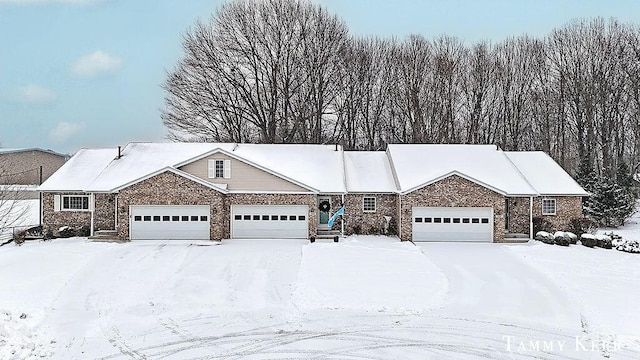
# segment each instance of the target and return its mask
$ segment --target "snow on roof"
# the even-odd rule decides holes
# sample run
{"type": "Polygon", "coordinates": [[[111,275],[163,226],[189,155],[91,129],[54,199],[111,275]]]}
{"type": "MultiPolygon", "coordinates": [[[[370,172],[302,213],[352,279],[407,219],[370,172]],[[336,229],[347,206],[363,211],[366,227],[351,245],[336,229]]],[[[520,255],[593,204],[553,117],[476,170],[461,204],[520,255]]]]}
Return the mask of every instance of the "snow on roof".
{"type": "Polygon", "coordinates": [[[341,146],[331,145],[299,144],[239,144],[231,153],[268,169],[276,173],[306,185],[323,193],[346,193],[344,182],[344,169],[342,156],[343,152],[341,146]]]}
{"type": "Polygon", "coordinates": [[[541,151],[532,151],[528,152],[522,151],[516,152],[503,152],[526,178],[533,188],[541,195],[572,195],[587,196],[588,194],[564,169],[545,153],[541,151]]]}
{"type": "Polygon", "coordinates": [[[428,144],[389,144],[388,151],[399,182],[400,192],[407,192],[412,191],[424,185],[441,179],[451,174],[460,174],[485,186],[494,189],[507,195],[536,195],[536,191],[532,188],[505,155],[493,145],[471,145],[449,144],[436,145],[428,144]]]}
{"type": "Polygon", "coordinates": [[[0,154],[6,154],[23,152],[38,151],[49,153],[55,155],[61,156],[67,158],[70,156],[68,155],[59,153],[49,149],[33,148],[0,148],[0,154]]]}
{"type": "MultiPolygon", "coordinates": [[[[110,191],[122,185],[136,180],[164,168],[172,166],[180,162],[217,148],[231,149],[234,144],[224,143],[217,144],[209,143],[129,143],[122,149],[121,158],[113,161],[106,166],[99,176],[85,186],[85,190],[89,192],[97,192],[110,191]]],[[[112,158],[117,157],[117,149],[112,154],[112,158]]]]}
{"type": "Polygon", "coordinates": [[[107,154],[103,154],[103,150],[97,151],[82,150],[42,185],[41,190],[47,191],[64,190],[81,190],[89,192],[107,192],[167,167],[171,167],[219,150],[232,155],[313,189],[328,193],[341,193],[345,190],[341,147],[335,152],[335,145],[306,145],[260,144],[206,143],[130,143],[121,151],[122,157],[116,160],[117,149],[108,149],[107,154]],[[83,173],[81,177],[75,177],[76,173],[83,173]]]}
{"type": "Polygon", "coordinates": [[[386,152],[382,151],[346,151],[344,155],[346,178],[346,184],[348,192],[368,192],[381,193],[394,192],[397,190],[386,152]]]}
{"type": "Polygon", "coordinates": [[[108,148],[104,149],[81,149],[69,160],[43,183],[38,189],[41,191],[84,191],[87,185],[96,178],[117,155],[117,149],[113,148],[108,148]]]}

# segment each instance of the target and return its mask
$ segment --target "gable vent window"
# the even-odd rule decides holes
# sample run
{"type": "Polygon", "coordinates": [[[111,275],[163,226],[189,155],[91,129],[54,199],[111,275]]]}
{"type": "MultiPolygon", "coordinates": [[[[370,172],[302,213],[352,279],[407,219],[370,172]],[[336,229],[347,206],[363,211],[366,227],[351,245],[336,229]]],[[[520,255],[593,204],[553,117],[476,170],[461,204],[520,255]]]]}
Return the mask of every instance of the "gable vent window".
{"type": "Polygon", "coordinates": [[[542,214],[545,215],[556,215],[556,200],[554,199],[543,199],[542,202],[542,214]]]}
{"type": "Polygon", "coordinates": [[[375,212],[376,210],[376,198],[374,197],[364,197],[363,200],[363,211],[366,212],[375,212]]]}
{"type": "Polygon", "coordinates": [[[223,178],[227,179],[231,178],[231,160],[217,159],[210,159],[208,162],[208,178],[223,178]]]}

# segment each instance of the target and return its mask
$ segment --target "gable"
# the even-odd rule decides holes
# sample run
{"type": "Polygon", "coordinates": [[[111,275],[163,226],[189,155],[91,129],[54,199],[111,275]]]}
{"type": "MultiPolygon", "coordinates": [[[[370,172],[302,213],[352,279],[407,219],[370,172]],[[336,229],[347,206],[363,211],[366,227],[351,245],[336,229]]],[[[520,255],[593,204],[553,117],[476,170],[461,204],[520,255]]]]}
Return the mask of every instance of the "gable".
{"type": "Polygon", "coordinates": [[[206,181],[217,184],[226,184],[229,191],[271,191],[294,192],[309,192],[309,190],[291,182],[267,172],[249,164],[221,153],[216,153],[179,167],[178,169],[206,181]],[[209,160],[229,160],[231,163],[231,174],[230,178],[209,178],[208,169],[209,160]]]}
{"type": "MultiPolygon", "coordinates": [[[[430,181],[406,191],[403,193],[406,194],[411,193],[422,189],[426,187],[434,185],[443,186],[443,184],[448,184],[445,186],[449,186],[451,184],[471,184],[474,188],[479,188],[493,192],[503,196],[507,194],[499,189],[495,188],[470,177],[464,174],[454,171],[436,178],[430,181]]],[[[453,185],[453,188],[451,194],[455,194],[457,186],[453,185]]]]}

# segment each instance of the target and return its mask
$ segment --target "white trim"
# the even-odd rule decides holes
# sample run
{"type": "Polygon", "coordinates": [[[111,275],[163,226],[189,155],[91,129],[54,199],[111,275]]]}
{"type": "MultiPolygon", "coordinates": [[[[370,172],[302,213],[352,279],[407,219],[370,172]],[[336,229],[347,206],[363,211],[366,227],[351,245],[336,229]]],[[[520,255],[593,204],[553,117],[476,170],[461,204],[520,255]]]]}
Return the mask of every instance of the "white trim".
{"type": "Polygon", "coordinates": [[[54,212],[58,212],[61,211],[61,195],[59,194],[54,194],[54,212]]]}
{"type": "MultiPolygon", "coordinates": [[[[458,171],[455,170],[435,178],[424,183],[404,191],[399,192],[403,195],[405,195],[445,179],[451,176],[456,175],[479,185],[495,192],[504,196],[512,195],[505,192],[499,189],[482,182],[476,179],[458,171]]],[[[531,195],[530,193],[525,195],[531,195]]]]}
{"type": "Polygon", "coordinates": [[[243,190],[229,190],[225,193],[230,194],[282,194],[303,195],[317,195],[317,193],[313,192],[291,191],[268,191],[270,190],[265,191],[243,190]]]}
{"type": "Polygon", "coordinates": [[[377,200],[376,196],[363,196],[362,201],[362,211],[365,213],[376,213],[377,209],[377,200]],[[365,199],[373,199],[373,210],[366,210],[365,207],[365,199]]]}
{"type": "Polygon", "coordinates": [[[557,215],[557,201],[556,199],[546,198],[542,198],[541,201],[541,211],[542,215],[557,215]],[[545,212],[545,201],[552,201],[553,203],[553,212],[545,212]]]}
{"type": "Polygon", "coordinates": [[[321,192],[319,190],[279,173],[258,164],[241,157],[235,154],[229,152],[221,148],[216,148],[211,150],[192,158],[176,164],[172,167],[178,168],[193,162],[197,161],[206,157],[211,156],[217,153],[220,153],[247,164],[264,171],[270,174],[278,177],[294,184],[312,191],[315,193],[321,192]]]}
{"type": "MultiPolygon", "coordinates": [[[[74,195],[70,194],[64,195],[65,194],[61,195],[60,196],[60,210],[58,211],[65,212],[92,212],[92,194],[79,194],[74,195]],[[76,209],[64,208],[64,198],[66,198],[67,197],[78,197],[87,198],[88,200],[88,208],[86,209],[76,209]]],[[[55,203],[55,199],[54,197],[54,201],[55,203]]]]}
{"type": "Polygon", "coordinates": [[[232,178],[231,177],[231,160],[227,159],[224,159],[223,162],[223,178],[228,179],[232,178]]]}
{"type": "Polygon", "coordinates": [[[533,235],[533,196],[530,197],[529,217],[529,238],[532,239],[534,238],[533,235]]]}

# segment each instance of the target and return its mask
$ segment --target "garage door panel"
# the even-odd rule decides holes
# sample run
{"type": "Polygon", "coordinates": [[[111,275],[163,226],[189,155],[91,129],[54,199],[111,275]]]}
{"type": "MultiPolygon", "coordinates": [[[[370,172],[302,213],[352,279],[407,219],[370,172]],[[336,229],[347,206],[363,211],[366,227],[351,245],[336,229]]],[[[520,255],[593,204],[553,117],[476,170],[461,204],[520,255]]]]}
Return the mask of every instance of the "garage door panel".
{"type": "Polygon", "coordinates": [[[467,241],[490,242],[493,240],[493,208],[453,207],[448,208],[428,207],[414,207],[412,210],[412,237],[414,241],[467,241]]]}
{"type": "Polygon", "coordinates": [[[130,207],[131,220],[130,223],[131,240],[206,240],[210,239],[210,209],[208,205],[173,205],[169,206],[161,205],[136,205],[130,207]]]}
{"type": "Polygon", "coordinates": [[[304,205],[234,205],[232,208],[231,220],[232,224],[232,238],[307,238],[308,234],[308,206],[304,205]]]}

